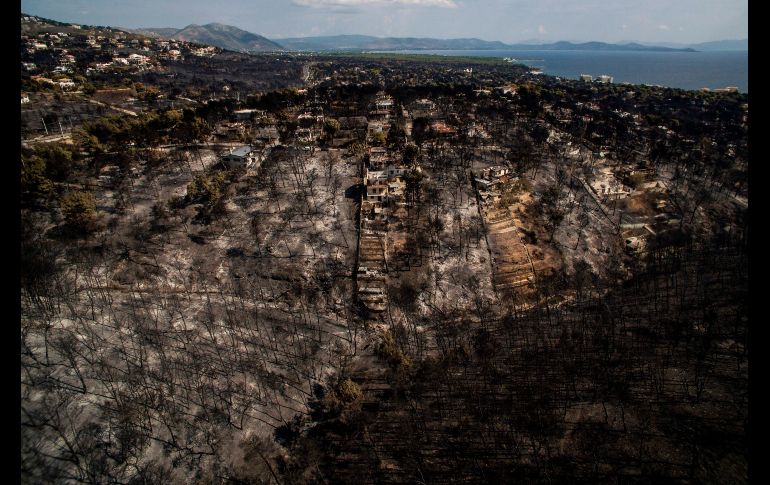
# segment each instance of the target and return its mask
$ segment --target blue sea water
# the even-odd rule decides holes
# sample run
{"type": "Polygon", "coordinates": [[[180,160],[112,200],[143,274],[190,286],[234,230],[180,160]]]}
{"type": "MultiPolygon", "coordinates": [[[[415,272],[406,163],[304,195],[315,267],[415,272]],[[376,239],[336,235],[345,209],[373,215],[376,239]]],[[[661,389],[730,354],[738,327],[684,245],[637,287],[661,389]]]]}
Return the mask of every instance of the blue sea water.
{"type": "Polygon", "coordinates": [[[614,83],[648,84],[687,89],[699,89],[705,87],[713,89],[729,86],[737,86],[740,92],[748,93],[748,51],[680,52],[595,51],[554,51],[474,50],[415,50],[399,52],[417,54],[432,54],[454,56],[508,57],[528,66],[540,68],[546,74],[577,80],[581,74],[589,74],[595,77],[604,74],[612,76],[614,83]]]}

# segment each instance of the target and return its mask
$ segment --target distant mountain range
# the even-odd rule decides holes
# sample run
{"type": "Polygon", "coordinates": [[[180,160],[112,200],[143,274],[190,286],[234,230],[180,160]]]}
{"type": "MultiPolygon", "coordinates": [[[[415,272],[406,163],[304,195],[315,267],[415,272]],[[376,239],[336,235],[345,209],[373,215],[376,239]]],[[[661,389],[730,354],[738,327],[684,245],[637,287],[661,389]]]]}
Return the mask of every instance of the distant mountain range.
{"type": "Polygon", "coordinates": [[[545,44],[531,44],[527,43],[513,44],[507,44],[497,41],[486,41],[474,38],[454,39],[376,37],[361,35],[341,35],[331,36],[275,39],[276,41],[288,49],[301,51],[404,50],[483,50],[496,49],[519,50],[598,50],[629,51],[694,51],[688,47],[673,48],[669,47],[644,45],[637,43],[613,44],[601,42],[572,43],[564,41],[545,44]]]}
{"type": "Polygon", "coordinates": [[[689,47],[675,48],[660,46],[650,46],[632,42],[620,44],[615,44],[592,41],[594,42],[575,43],[563,41],[547,44],[513,44],[508,47],[514,50],[590,50],[613,51],[676,51],[693,52],[696,50],[689,47]]]}
{"type": "Polygon", "coordinates": [[[386,51],[419,50],[561,50],[628,51],[678,51],[682,52],[705,51],[739,51],[748,50],[748,39],[715,41],[695,44],[660,43],[655,45],[631,41],[616,43],[594,42],[575,42],[561,41],[553,43],[539,43],[535,39],[513,44],[508,44],[498,41],[487,41],[475,38],[440,39],[432,38],[398,37],[380,37],[364,35],[346,35],[282,38],[270,40],[260,35],[251,33],[233,26],[216,23],[210,23],[205,25],[189,25],[183,29],[165,28],[123,29],[132,32],[150,36],[168,38],[217,46],[225,49],[242,52],[291,51],[364,51],[381,50],[386,51]]]}
{"type": "Polygon", "coordinates": [[[689,47],[694,49],[697,51],[748,51],[748,39],[739,39],[737,40],[724,40],[707,42],[687,45],[680,44],[662,43],[660,45],[668,47],[689,47]]]}
{"type": "Polygon", "coordinates": [[[182,29],[166,28],[124,29],[131,32],[149,36],[166,38],[215,46],[234,51],[251,53],[255,52],[278,51],[285,50],[282,46],[260,35],[245,31],[236,27],[217,23],[211,23],[204,25],[198,25],[192,24],[182,29]]]}
{"type": "Polygon", "coordinates": [[[498,41],[488,41],[472,38],[448,39],[402,37],[389,37],[385,38],[363,35],[338,35],[336,36],[329,36],[294,38],[287,38],[275,41],[291,50],[306,51],[359,50],[433,50],[437,49],[458,50],[506,49],[510,46],[498,41]]]}

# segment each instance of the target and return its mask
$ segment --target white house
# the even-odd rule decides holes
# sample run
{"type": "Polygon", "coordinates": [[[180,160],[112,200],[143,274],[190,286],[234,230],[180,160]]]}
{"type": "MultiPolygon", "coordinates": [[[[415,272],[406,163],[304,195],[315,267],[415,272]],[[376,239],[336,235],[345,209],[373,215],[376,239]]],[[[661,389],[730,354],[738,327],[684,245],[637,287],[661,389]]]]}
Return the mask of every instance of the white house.
{"type": "Polygon", "coordinates": [[[251,146],[247,145],[230,150],[230,152],[222,156],[222,162],[226,164],[231,168],[237,168],[241,167],[250,168],[260,161],[257,152],[254,151],[251,146]]]}

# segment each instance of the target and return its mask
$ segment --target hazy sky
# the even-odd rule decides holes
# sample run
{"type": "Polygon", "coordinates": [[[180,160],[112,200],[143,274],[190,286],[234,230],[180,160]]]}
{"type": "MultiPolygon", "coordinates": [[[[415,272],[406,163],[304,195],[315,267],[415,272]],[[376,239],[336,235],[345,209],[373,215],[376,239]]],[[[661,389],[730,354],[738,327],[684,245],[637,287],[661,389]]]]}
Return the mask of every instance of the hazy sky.
{"type": "Polygon", "coordinates": [[[128,27],[183,27],[192,23],[221,22],[272,38],[343,34],[450,38],[469,37],[510,42],[529,40],[615,41],[670,42],[693,43],[705,41],[748,37],[748,0],[175,0],[20,0],[23,12],[56,20],[88,24],[128,27]]]}

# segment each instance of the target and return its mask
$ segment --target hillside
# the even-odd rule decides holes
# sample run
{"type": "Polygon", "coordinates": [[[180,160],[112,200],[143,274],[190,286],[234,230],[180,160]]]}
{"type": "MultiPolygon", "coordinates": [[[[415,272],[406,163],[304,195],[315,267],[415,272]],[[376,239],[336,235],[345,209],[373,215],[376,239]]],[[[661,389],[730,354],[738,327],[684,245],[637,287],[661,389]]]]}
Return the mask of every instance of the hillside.
{"type": "Polygon", "coordinates": [[[749,98],[736,90],[690,91],[668,87],[592,82],[532,73],[529,67],[498,58],[415,53],[252,54],[116,30],[21,17],[21,155],[15,163],[19,186],[19,262],[20,483],[381,485],[410,483],[637,484],[749,484],[749,369],[753,303],[749,303],[749,98]]]}
{"type": "Polygon", "coordinates": [[[700,43],[690,46],[699,51],[748,51],[748,39],[739,39],[737,40],[724,40],[700,43]]]}
{"type": "Polygon", "coordinates": [[[149,37],[153,37],[170,38],[180,30],[176,28],[148,28],[146,29],[125,29],[135,33],[145,35],[149,37]]]}
{"type": "Polygon", "coordinates": [[[644,45],[636,43],[632,43],[616,44],[592,41],[593,42],[575,43],[564,41],[560,41],[552,44],[530,45],[513,45],[510,47],[522,50],[579,50],[602,51],[675,51],[691,52],[695,50],[691,48],[676,48],[644,45]]]}
{"type": "Polygon", "coordinates": [[[279,51],[285,50],[282,46],[262,36],[231,26],[218,23],[211,23],[203,25],[192,24],[182,29],[168,28],[155,28],[133,29],[132,32],[139,33],[150,36],[163,37],[215,46],[230,50],[241,52],[256,52],[279,51]]]}

